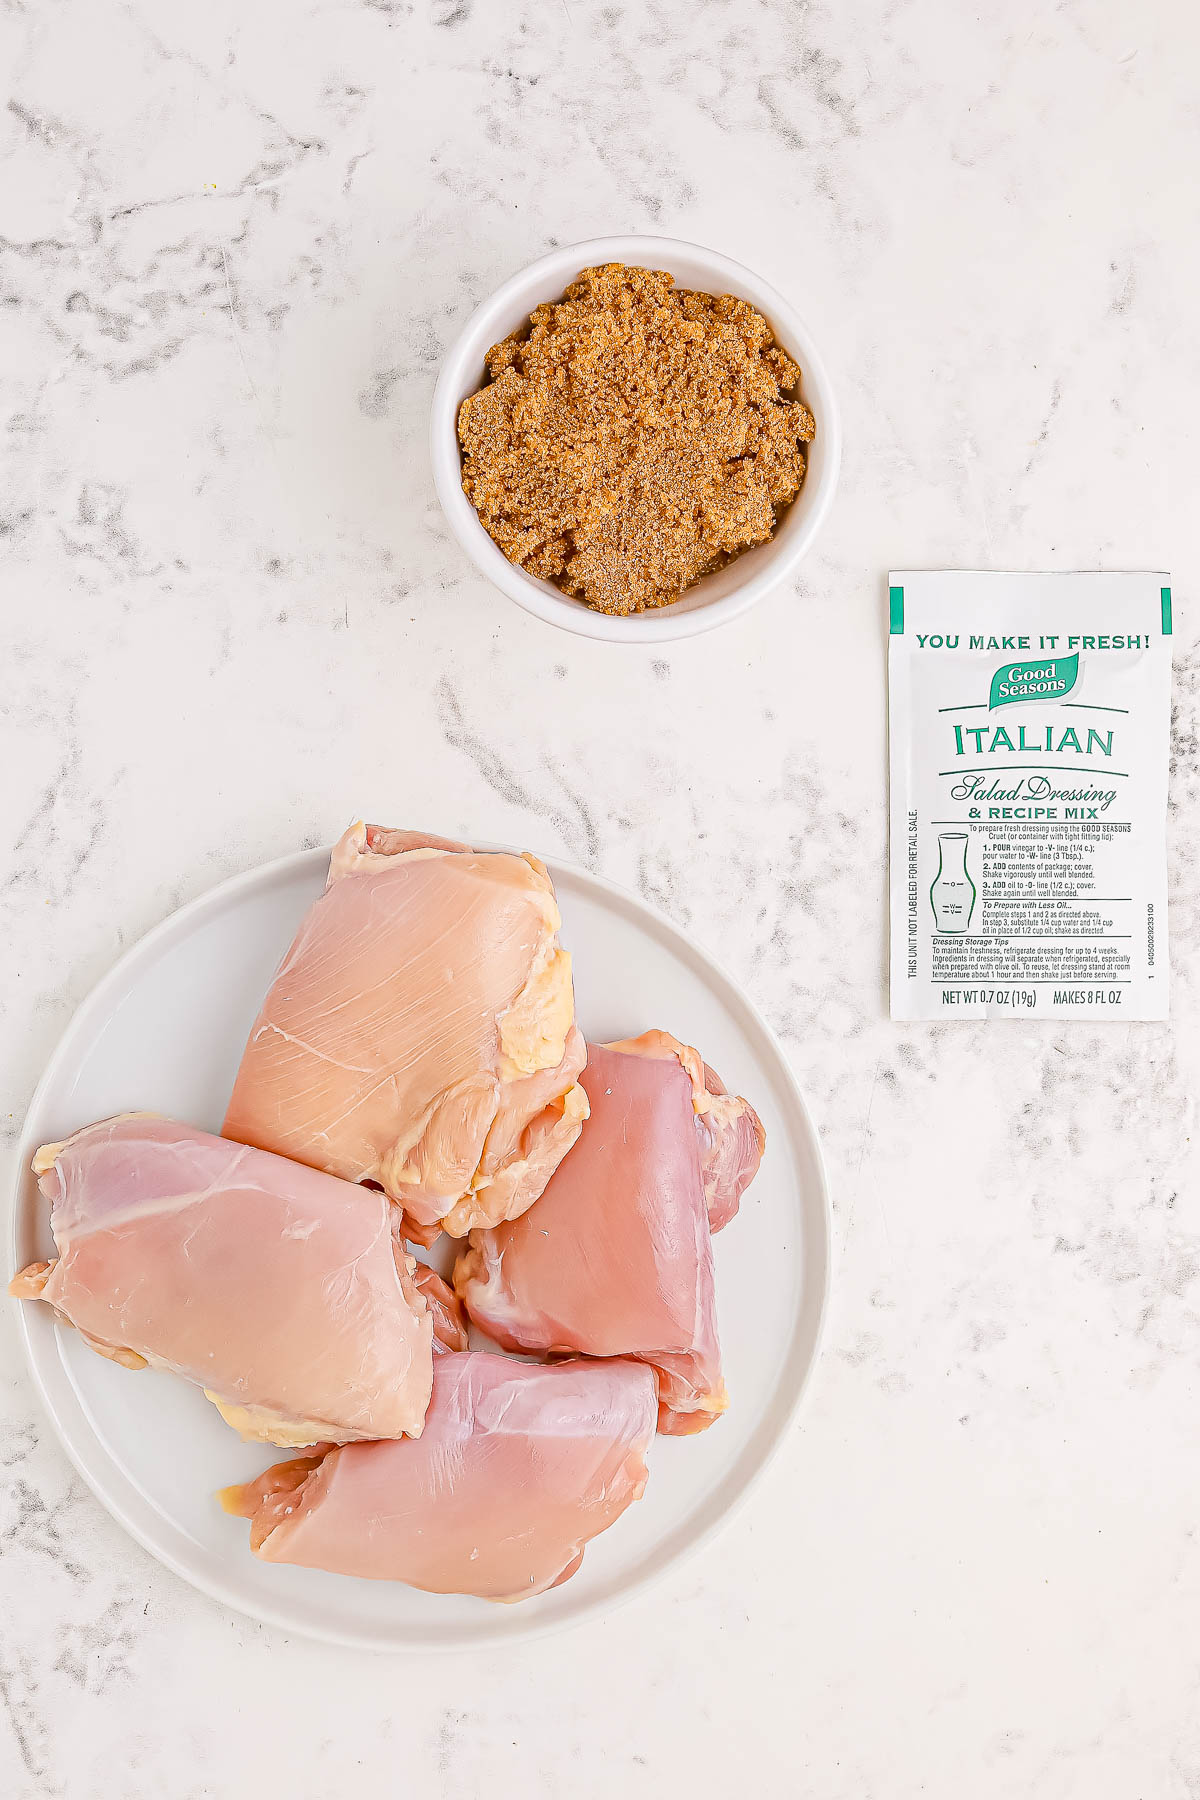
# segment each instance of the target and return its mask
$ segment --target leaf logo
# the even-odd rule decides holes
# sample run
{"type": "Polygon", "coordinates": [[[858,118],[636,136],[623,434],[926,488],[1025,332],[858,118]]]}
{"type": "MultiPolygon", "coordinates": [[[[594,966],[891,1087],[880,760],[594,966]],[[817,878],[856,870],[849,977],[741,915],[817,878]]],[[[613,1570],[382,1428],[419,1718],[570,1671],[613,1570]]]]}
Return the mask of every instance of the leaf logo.
{"type": "Polygon", "coordinates": [[[1075,654],[1064,658],[1042,659],[1036,662],[1006,663],[998,668],[992,676],[988,703],[989,709],[1025,701],[1045,701],[1061,699],[1075,687],[1078,676],[1079,655],[1075,654]]]}

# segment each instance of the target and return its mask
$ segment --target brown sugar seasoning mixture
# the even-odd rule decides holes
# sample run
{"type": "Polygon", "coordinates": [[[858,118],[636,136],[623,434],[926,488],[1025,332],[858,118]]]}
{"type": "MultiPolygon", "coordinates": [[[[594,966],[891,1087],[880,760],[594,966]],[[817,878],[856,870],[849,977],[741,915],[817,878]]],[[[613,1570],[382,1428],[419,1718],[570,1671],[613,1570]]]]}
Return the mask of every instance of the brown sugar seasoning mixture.
{"type": "Polygon", "coordinates": [[[751,305],[735,297],[675,289],[670,273],[615,264],[584,270],[559,302],[538,306],[527,327],[491,348],[486,358],[487,383],[460,406],[458,429],[463,455],[463,488],[488,532],[510,560],[605,613],[624,614],[667,605],[703,576],[773,534],[777,508],[794,499],[805,477],[805,445],[814,438],[814,417],[795,395],[801,371],[775,344],[769,325],[751,305]]]}

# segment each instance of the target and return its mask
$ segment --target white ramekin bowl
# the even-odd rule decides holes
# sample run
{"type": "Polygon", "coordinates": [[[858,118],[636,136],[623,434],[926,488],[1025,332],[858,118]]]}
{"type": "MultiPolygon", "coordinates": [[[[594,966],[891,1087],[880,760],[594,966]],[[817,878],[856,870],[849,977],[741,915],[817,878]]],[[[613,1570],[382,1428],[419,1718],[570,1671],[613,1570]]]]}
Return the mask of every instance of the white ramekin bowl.
{"type": "Polygon", "coordinates": [[[609,641],[653,643],[699,633],[738,617],[775,585],[793,575],[831,507],[840,467],[841,431],[835,396],[823,360],[804,323],[776,290],[740,264],[703,246],[665,238],[626,236],[595,239],[554,250],[509,279],[476,309],[444,360],[434,394],[431,419],[431,466],[439,499],[453,533],[476,567],[498,588],[538,618],[580,634],[609,641]],[[808,449],[808,470],[799,495],[782,513],[776,532],[768,542],[741,554],[726,567],[704,578],[671,606],[623,617],[601,614],[511,563],[488,535],[463,491],[456,418],[462,400],[482,385],[486,350],[520,326],[539,303],[557,300],[582,268],[614,262],[669,270],[679,286],[746,299],[765,315],[780,345],[801,367],[801,396],[814,415],[817,435],[808,449]]]}

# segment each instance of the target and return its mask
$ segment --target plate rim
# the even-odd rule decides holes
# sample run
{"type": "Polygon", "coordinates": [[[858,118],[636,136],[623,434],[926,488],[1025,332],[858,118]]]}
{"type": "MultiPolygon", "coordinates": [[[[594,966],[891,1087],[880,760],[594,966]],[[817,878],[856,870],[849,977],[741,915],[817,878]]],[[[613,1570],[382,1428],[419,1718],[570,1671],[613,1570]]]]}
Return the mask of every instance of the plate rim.
{"type": "MultiPolygon", "coordinates": [[[[832,1281],[832,1213],[828,1175],[822,1143],[803,1092],[778,1037],[754,1001],[715,955],[660,909],[639,894],[567,858],[530,852],[544,863],[557,887],[559,872],[603,892],[611,900],[652,922],[715,974],[742,1004],[769,1050],[804,1133],[812,1159],[820,1242],[804,1249],[814,1279],[816,1314],[808,1363],[786,1403],[770,1443],[757,1458],[737,1493],[681,1547],[617,1594],[599,1593],[570,1615],[523,1620],[516,1629],[468,1643],[450,1640],[392,1641],[296,1617],[254,1594],[240,1592],[232,1575],[226,1582],[188,1564],[129,1512],[76,1442],[52,1395],[30,1328],[30,1309],[17,1303],[17,1326],[27,1368],[44,1413],[71,1465],[109,1516],[153,1558],[212,1602],[284,1633],[345,1648],[382,1654],[469,1654],[522,1643],[595,1622],[657,1586],[671,1570],[684,1567],[736,1518],[782,1449],[808,1395],[827,1333],[832,1281]]],[[[8,1241],[10,1268],[17,1269],[26,1177],[33,1146],[30,1126],[77,1042],[133,960],[149,955],[205,912],[236,899],[241,892],[328,862],[329,847],[315,845],[236,872],[177,907],[128,944],[76,1007],[55,1045],[30,1098],[17,1141],[10,1193],[8,1241]]],[[[511,845],[472,838],[473,848],[517,855],[527,854],[511,845]]]]}

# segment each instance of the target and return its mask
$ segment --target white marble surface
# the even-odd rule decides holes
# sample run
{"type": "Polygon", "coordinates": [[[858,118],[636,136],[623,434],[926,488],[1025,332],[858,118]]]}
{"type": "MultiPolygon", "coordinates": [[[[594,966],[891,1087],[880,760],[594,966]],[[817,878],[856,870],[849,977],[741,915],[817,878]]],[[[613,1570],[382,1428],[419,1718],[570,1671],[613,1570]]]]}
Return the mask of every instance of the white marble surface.
{"type": "Polygon", "coordinates": [[[0,1320],[0,1790],[8,1800],[198,1800],[198,1796],[717,1796],[746,1787],[823,1800],[1182,1800],[1199,1795],[1200,1198],[1191,1135],[1198,1066],[1200,752],[1192,591],[1198,550],[1199,15],[1179,0],[1022,0],[980,9],[951,0],[660,0],[655,4],[457,0],[8,0],[0,9],[0,61],[12,99],[0,118],[0,343],[4,412],[0,843],[0,1111],[11,1141],[42,1063],[80,997],[138,933],[229,872],[332,834],[355,812],[560,850],[655,899],[739,971],[782,1035],[822,1125],[836,1194],[837,1288],[828,1346],[806,1413],[766,1482],[711,1552],[605,1623],[501,1658],[387,1661],[288,1640],[212,1606],[130,1544],[71,1474],[28,1389],[8,1312],[0,1320]],[[826,346],[843,398],[848,447],[840,503],[799,583],[726,632],[653,653],[599,646],[542,628],[484,586],[446,535],[425,466],[424,422],[439,355],[478,296],[549,245],[616,229],[694,236],[754,265],[791,296],[826,346]],[[1177,596],[1177,753],[1173,792],[1174,1023],[1143,1027],[893,1026],[884,1015],[884,574],[888,566],[1171,567],[1177,596]]]}

